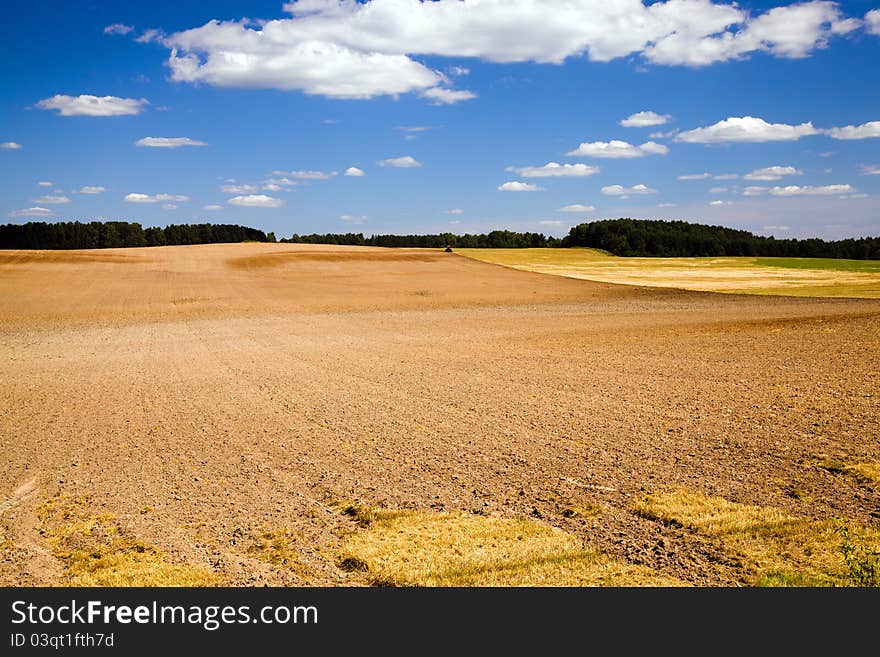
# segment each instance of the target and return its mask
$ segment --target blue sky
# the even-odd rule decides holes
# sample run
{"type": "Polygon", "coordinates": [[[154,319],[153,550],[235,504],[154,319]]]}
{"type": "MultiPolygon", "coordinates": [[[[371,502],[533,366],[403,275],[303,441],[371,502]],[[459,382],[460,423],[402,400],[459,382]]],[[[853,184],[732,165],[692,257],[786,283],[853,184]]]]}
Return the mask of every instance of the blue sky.
{"type": "Polygon", "coordinates": [[[296,232],[482,232],[502,227],[561,235],[578,222],[621,216],[678,219],[743,228],[780,237],[880,235],[880,2],[728,3],[692,0],[645,3],[635,0],[450,0],[422,3],[412,0],[261,2],[178,2],[15,3],[4,23],[0,120],[0,210],[8,222],[115,219],[158,225],[203,221],[245,224],[286,236],[296,232]]]}

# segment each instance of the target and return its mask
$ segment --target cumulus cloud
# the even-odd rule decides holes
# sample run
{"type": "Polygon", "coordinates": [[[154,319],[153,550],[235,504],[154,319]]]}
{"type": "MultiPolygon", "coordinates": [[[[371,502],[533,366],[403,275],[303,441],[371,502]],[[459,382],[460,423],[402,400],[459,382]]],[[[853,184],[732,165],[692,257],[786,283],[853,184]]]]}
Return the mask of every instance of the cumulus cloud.
{"type": "MultiPolygon", "coordinates": [[[[327,172],[322,171],[300,170],[296,170],[292,171],[274,171],[272,175],[281,176],[302,180],[326,180],[336,176],[337,172],[333,171],[327,172]]],[[[296,184],[294,183],[285,182],[281,184],[296,184]]]]}
{"type": "Polygon", "coordinates": [[[135,145],[141,147],[164,148],[177,148],[189,146],[206,146],[206,143],[186,137],[146,137],[135,142],[135,145]]]}
{"type": "Polygon", "coordinates": [[[708,173],[701,173],[699,174],[689,174],[681,175],[676,178],[679,180],[685,181],[698,180],[704,180],[712,177],[712,174],[708,173]]]}
{"type": "Polygon", "coordinates": [[[443,211],[444,214],[455,215],[462,215],[464,212],[464,210],[459,208],[454,208],[452,209],[443,211]]]}
{"type": "Polygon", "coordinates": [[[164,204],[160,207],[165,210],[174,210],[178,208],[178,206],[174,204],[164,204]]]}
{"type": "Polygon", "coordinates": [[[0,143],[0,150],[18,150],[24,147],[19,143],[9,141],[11,142],[4,142],[0,143]]]}
{"type": "Polygon", "coordinates": [[[36,102],[36,107],[46,110],[56,110],[62,116],[83,116],[102,117],[140,114],[149,102],[145,99],[135,99],[110,96],[99,97],[92,95],[71,96],[67,95],[56,95],[36,102]]]}
{"type": "Polygon", "coordinates": [[[667,114],[662,115],[651,111],[640,111],[620,121],[619,124],[624,127],[648,127],[667,124],[671,117],[667,114]]]}
{"type": "Polygon", "coordinates": [[[51,181],[40,181],[36,184],[41,187],[51,187],[55,184],[51,181]]]}
{"type": "Polygon", "coordinates": [[[140,193],[129,193],[124,198],[124,202],[137,203],[177,202],[184,202],[189,200],[189,197],[184,195],[174,195],[162,193],[153,195],[149,195],[140,193]]]}
{"type": "Polygon", "coordinates": [[[224,210],[224,206],[216,204],[211,204],[207,205],[205,205],[202,209],[206,211],[220,211],[224,210]]]}
{"type": "Polygon", "coordinates": [[[120,35],[125,35],[133,31],[133,26],[118,23],[114,23],[105,27],[103,31],[105,34],[120,35]]]}
{"type": "Polygon", "coordinates": [[[42,204],[65,204],[70,202],[70,200],[67,196],[63,195],[46,195],[48,196],[39,197],[31,200],[35,203],[42,204]]]}
{"type": "Polygon", "coordinates": [[[418,168],[422,166],[416,159],[410,156],[403,156],[401,157],[384,159],[379,161],[378,165],[382,167],[405,168],[418,168]]]}
{"type": "Polygon", "coordinates": [[[102,193],[106,191],[106,188],[102,186],[82,186],[76,193],[84,194],[93,195],[102,193]]]}
{"type": "Polygon", "coordinates": [[[798,125],[778,124],[771,124],[760,118],[746,116],[744,117],[731,117],[713,125],[679,133],[676,137],[676,141],[692,143],[710,144],[714,143],[747,142],[756,143],[778,141],[795,141],[804,136],[820,134],[818,130],[809,122],[798,125]]]}
{"type": "MultiPolygon", "coordinates": [[[[765,52],[777,57],[799,58],[827,45],[831,38],[854,29],[858,22],[844,17],[836,3],[814,0],[754,14],[732,3],[716,3],[709,0],[673,0],[648,4],[635,0],[503,0],[420,2],[411,0],[300,0],[283,5],[292,16],[274,20],[209,21],[204,25],[165,36],[150,30],[138,39],[159,41],[171,51],[168,62],[173,80],[229,87],[274,88],[339,98],[366,98],[415,92],[440,104],[473,98],[472,92],[449,89],[449,77],[418,62],[419,57],[465,57],[500,63],[525,62],[560,63],[573,56],[603,62],[638,54],[655,64],[700,66],[765,52]]],[[[453,77],[463,73],[459,66],[448,70],[453,77]]]]}
{"type": "Polygon", "coordinates": [[[817,186],[797,186],[773,187],[768,190],[769,194],[776,196],[799,196],[803,195],[812,196],[820,196],[852,193],[856,190],[849,184],[833,184],[835,185],[817,186]]]}
{"type": "Polygon", "coordinates": [[[48,217],[54,215],[54,211],[47,208],[35,207],[8,212],[8,217],[48,217]]]}
{"type": "Polygon", "coordinates": [[[344,173],[345,176],[354,177],[362,177],[366,175],[364,171],[357,167],[351,166],[346,169],[344,173]]]}
{"type": "Polygon", "coordinates": [[[826,131],[826,134],[835,139],[842,140],[856,140],[880,137],[880,121],[872,121],[858,126],[848,125],[850,126],[832,128],[826,131]]]}
{"type": "Polygon", "coordinates": [[[779,165],[757,169],[743,176],[744,180],[757,181],[776,181],[785,176],[802,175],[802,171],[791,166],[777,166],[779,165]]]}
{"type": "Polygon", "coordinates": [[[715,180],[734,180],[739,178],[739,174],[731,173],[726,174],[722,174],[714,175],[713,178],[715,180]]]}
{"type": "Polygon", "coordinates": [[[864,19],[867,31],[872,34],[876,35],[880,35],[880,9],[874,9],[866,13],[864,19]]]}
{"type": "Polygon", "coordinates": [[[597,167],[580,164],[560,164],[556,162],[550,162],[542,166],[520,167],[507,167],[505,171],[516,173],[523,177],[584,177],[594,175],[601,170],[597,167]]]}
{"type": "Polygon", "coordinates": [[[517,181],[510,181],[504,183],[496,188],[500,191],[511,192],[528,192],[543,191],[543,189],[534,184],[517,181]]]}
{"type": "Polygon", "coordinates": [[[731,201],[719,200],[713,200],[707,205],[712,206],[723,206],[732,204],[732,202],[731,201]]]}
{"type": "Polygon", "coordinates": [[[652,141],[646,142],[637,147],[625,141],[613,140],[609,142],[601,142],[581,143],[578,148],[567,153],[570,156],[601,158],[635,158],[655,154],[662,155],[668,153],[669,149],[665,146],[652,141]]]}
{"type": "Polygon", "coordinates": [[[861,175],[880,175],[880,165],[864,165],[860,167],[861,171],[861,175]]]}
{"type": "Polygon", "coordinates": [[[570,204],[557,209],[557,212],[569,212],[573,213],[586,212],[591,212],[595,211],[595,207],[591,205],[579,204],[570,204]]]}
{"type": "Polygon", "coordinates": [[[365,215],[356,215],[344,214],[339,216],[339,220],[345,223],[360,224],[367,222],[368,217],[365,215]]]}
{"type": "Polygon", "coordinates": [[[250,195],[241,195],[228,199],[227,203],[232,205],[257,208],[276,208],[280,207],[284,204],[284,200],[260,194],[252,194],[250,195]]]}
{"type": "Polygon", "coordinates": [[[457,90],[439,87],[434,87],[424,90],[420,95],[438,105],[445,105],[454,104],[459,102],[476,98],[477,94],[467,90],[457,90]]]}
{"type": "Polygon", "coordinates": [[[762,186],[747,186],[741,192],[743,196],[758,196],[764,194],[769,188],[762,186]]]}
{"type": "Polygon", "coordinates": [[[221,191],[228,194],[247,194],[259,191],[259,186],[251,184],[227,184],[220,187],[221,191]]]}
{"type": "Polygon", "coordinates": [[[540,226],[541,225],[559,226],[563,224],[563,222],[559,220],[543,220],[539,221],[540,226]]]}
{"type": "Polygon", "coordinates": [[[641,195],[652,194],[658,191],[650,188],[643,184],[638,184],[631,187],[627,187],[619,185],[613,185],[602,187],[600,191],[603,194],[611,196],[618,196],[641,195]]]}

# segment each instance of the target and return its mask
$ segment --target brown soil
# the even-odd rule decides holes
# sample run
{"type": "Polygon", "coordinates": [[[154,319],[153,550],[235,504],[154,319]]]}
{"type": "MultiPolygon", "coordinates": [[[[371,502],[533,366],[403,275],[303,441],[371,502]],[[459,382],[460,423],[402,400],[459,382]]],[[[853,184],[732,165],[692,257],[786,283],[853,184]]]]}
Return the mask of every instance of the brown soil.
{"type": "Polygon", "coordinates": [[[880,301],[736,296],[613,285],[517,271],[437,251],[252,244],[76,252],[0,252],[0,543],[0,584],[20,586],[57,583],[62,568],[41,540],[37,504],[56,495],[86,496],[96,513],[112,513],[128,533],[174,559],[214,569],[231,585],[361,585],[365,576],[337,566],[342,538],[357,525],[338,510],[338,502],[538,517],[613,555],[701,586],[734,586],[736,566],[711,540],[637,516],[630,509],[644,493],[680,486],[738,502],[773,506],[814,518],[848,517],[861,524],[877,523],[880,507],[876,490],[813,464],[819,457],[857,463],[879,461],[880,301]],[[284,536],[300,559],[292,568],[259,556],[264,531],[284,536]],[[597,523],[565,513],[571,505],[606,509],[597,523]]]}

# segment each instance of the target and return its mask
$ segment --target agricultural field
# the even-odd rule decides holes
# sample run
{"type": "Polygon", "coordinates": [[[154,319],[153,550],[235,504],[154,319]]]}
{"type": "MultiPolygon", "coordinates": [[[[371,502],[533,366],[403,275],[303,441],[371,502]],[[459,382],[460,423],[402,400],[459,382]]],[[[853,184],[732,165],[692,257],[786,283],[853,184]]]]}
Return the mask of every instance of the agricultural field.
{"type": "Polygon", "coordinates": [[[585,248],[560,249],[460,249],[461,254],[483,261],[524,270],[588,280],[635,285],[730,293],[816,297],[880,298],[880,261],[803,258],[749,257],[684,257],[668,258],[646,257],[627,258],[617,257],[603,251],[585,248]]]}
{"type": "MultiPolygon", "coordinates": [[[[81,251],[0,251],[0,585],[64,585],[309,586],[876,586],[880,545],[880,369],[880,300],[727,294],[646,286],[672,274],[662,260],[633,263],[586,251],[444,253],[440,250],[248,243],[81,251]],[[519,269],[569,271],[564,277],[519,269]]],[[[826,285],[877,293],[876,262],[850,269],[787,268],[784,262],[690,261],[691,286],[767,292],[773,284],[766,271],[805,281],[785,293],[826,285]]]]}

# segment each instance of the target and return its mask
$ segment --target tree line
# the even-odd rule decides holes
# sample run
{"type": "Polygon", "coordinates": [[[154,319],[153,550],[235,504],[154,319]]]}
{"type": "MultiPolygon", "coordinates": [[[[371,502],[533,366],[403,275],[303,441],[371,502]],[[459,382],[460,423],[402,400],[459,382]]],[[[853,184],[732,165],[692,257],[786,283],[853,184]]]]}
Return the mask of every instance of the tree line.
{"type": "Polygon", "coordinates": [[[136,247],[254,241],[263,242],[275,242],[274,233],[265,233],[261,230],[233,224],[196,224],[170,225],[163,228],[149,227],[145,229],[138,223],[115,221],[83,223],[77,221],[52,223],[40,222],[29,222],[21,225],[9,224],[0,226],[0,249],[79,249],[136,247]]]}
{"type": "Polygon", "coordinates": [[[538,248],[560,246],[562,240],[538,233],[497,230],[484,234],[467,234],[461,235],[449,233],[419,235],[415,234],[409,235],[380,234],[366,237],[361,233],[293,235],[289,238],[281,238],[280,242],[297,243],[311,243],[390,247],[433,248],[443,248],[447,246],[455,248],[538,248]]]}
{"type": "Polygon", "coordinates": [[[777,239],[772,236],[760,236],[744,230],[678,221],[654,220],[640,220],[624,218],[585,223],[574,226],[562,241],[562,246],[569,247],[579,246],[605,250],[617,256],[632,257],[675,257],[732,256],[835,258],[852,259],[880,259],[880,237],[867,237],[828,241],[816,238],[800,239],[777,239]]]}
{"type": "MultiPolygon", "coordinates": [[[[587,247],[605,250],[617,256],[661,257],[736,256],[880,259],[880,236],[828,241],[816,238],[800,239],[782,239],[756,235],[745,230],[676,221],[621,218],[584,223],[574,226],[562,239],[540,233],[498,230],[483,234],[456,234],[452,233],[399,235],[381,234],[366,236],[362,233],[295,234],[277,241],[288,243],[332,244],[364,246],[433,248],[520,248],[587,247]]],[[[138,223],[115,221],[73,222],[10,224],[0,226],[0,249],[79,249],[133,247],[254,241],[276,242],[275,233],[233,224],[186,224],[144,228],[138,223]]]]}

